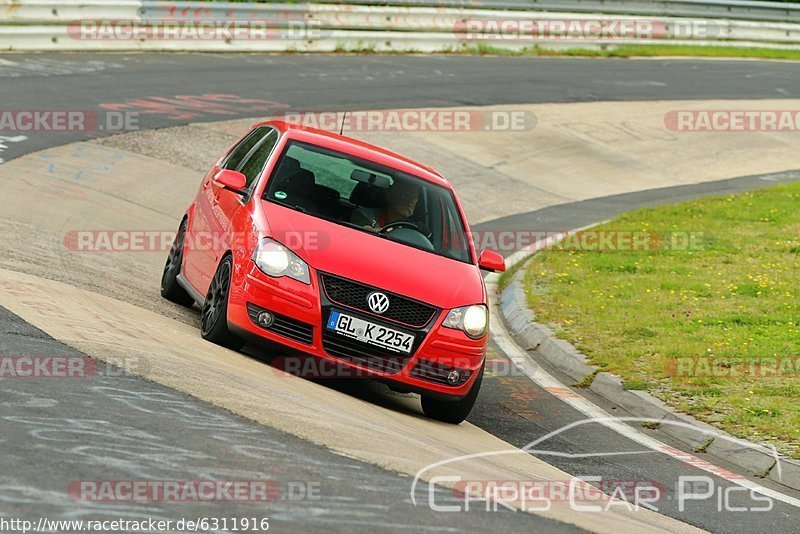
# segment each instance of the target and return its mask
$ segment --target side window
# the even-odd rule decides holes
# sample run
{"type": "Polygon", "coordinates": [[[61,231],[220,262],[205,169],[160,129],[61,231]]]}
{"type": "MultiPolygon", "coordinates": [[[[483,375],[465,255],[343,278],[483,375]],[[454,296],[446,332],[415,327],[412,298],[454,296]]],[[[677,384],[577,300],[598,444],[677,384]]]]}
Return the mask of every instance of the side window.
{"type": "Polygon", "coordinates": [[[458,214],[454,211],[454,205],[439,206],[443,208],[441,212],[444,224],[443,225],[440,246],[440,250],[444,255],[456,258],[469,258],[469,245],[465,238],[465,234],[462,228],[458,214]]]}
{"type": "Polygon", "coordinates": [[[223,163],[221,168],[231,170],[238,170],[242,162],[248,154],[264,136],[267,132],[273,129],[266,127],[258,127],[249,134],[235,147],[231,151],[223,163]]]}
{"type": "Polygon", "coordinates": [[[271,130],[260,142],[241,166],[239,170],[246,178],[246,188],[249,190],[263,169],[268,159],[278,140],[278,134],[276,130],[271,130]]]}

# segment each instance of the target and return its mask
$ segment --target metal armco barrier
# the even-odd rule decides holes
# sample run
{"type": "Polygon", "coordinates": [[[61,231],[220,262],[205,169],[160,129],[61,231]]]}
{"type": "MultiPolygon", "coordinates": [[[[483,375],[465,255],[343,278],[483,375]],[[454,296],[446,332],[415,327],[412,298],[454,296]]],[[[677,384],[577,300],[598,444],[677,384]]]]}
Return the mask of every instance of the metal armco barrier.
{"type": "MultiPolygon", "coordinates": [[[[781,22],[800,22],[800,4],[794,3],[768,2],[740,0],[573,0],[408,0],[348,0],[349,4],[381,6],[450,7],[469,9],[487,9],[615,14],[647,16],[663,16],[697,18],[719,18],[781,22]]],[[[339,4],[338,0],[318,0],[318,3],[339,4]]]]}
{"type": "Polygon", "coordinates": [[[104,18],[109,18],[129,20],[140,17],[143,4],[142,0],[0,0],[0,24],[23,23],[30,23],[34,22],[49,23],[67,22],[79,19],[104,18]]]}
{"type": "MultiPolygon", "coordinates": [[[[552,49],[611,47],[626,44],[692,44],[743,47],[800,48],[800,4],[787,4],[730,0],[704,2],[689,0],[643,2],[610,0],[569,0],[558,4],[558,12],[538,11],[556,3],[528,2],[526,10],[498,9],[514,7],[506,2],[470,2],[468,7],[444,7],[348,4],[319,2],[294,4],[276,3],[168,2],[133,0],[0,0],[0,50],[93,50],[126,51],[134,50],[207,51],[326,51],[364,49],[379,51],[452,51],[479,44],[502,48],[516,49],[533,46],[552,49]],[[230,24],[251,31],[247,35],[232,33],[230,38],[190,39],[138,34],[130,38],[86,38],[80,27],[102,21],[119,26],[129,23],[138,27],[154,27],[164,23],[219,26],[230,24]],[[585,29],[600,23],[649,25],[649,33],[597,38],[585,29]],[[554,26],[567,22],[566,29],[558,33],[526,34],[524,28],[554,26]],[[763,20],[742,20],[731,17],[732,13],[743,16],[748,9],[763,20]],[[709,7],[703,17],[692,17],[685,14],[702,6],[709,7]],[[623,5],[628,6],[624,14],[608,13],[623,5]],[[781,22],[764,22],[778,18],[779,13],[787,14],[781,22]],[[728,16],[714,16],[726,11],[728,16]]],[[[441,0],[451,6],[457,5],[454,0],[441,0]]],[[[406,4],[419,3],[414,0],[402,1],[406,4]]]]}

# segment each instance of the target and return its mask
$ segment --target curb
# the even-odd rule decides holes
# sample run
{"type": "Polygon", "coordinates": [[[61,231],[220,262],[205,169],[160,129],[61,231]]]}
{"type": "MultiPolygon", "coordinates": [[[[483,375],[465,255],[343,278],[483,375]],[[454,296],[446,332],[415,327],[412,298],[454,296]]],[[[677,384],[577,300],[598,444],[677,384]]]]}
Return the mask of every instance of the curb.
{"type": "Polygon", "coordinates": [[[500,296],[501,315],[515,341],[528,353],[535,352],[549,364],[574,381],[569,387],[589,381],[589,390],[615,405],[638,417],[651,419],[656,423],[667,423],[659,426],[660,430],[692,447],[695,454],[709,453],[721,457],[755,477],[768,479],[792,489],[800,490],[800,462],[777,455],[773,450],[732,436],[710,425],[678,412],[646,392],[623,389],[622,377],[602,371],[588,363],[586,356],[568,342],[557,338],[549,327],[536,322],[534,313],[528,308],[523,279],[525,266],[516,273],[500,296]]]}

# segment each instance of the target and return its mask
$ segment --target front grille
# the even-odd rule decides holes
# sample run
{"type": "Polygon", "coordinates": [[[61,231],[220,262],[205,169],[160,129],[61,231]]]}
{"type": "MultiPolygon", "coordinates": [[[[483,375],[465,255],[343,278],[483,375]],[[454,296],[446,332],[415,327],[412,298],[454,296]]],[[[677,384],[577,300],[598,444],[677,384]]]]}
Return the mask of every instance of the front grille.
{"type": "Polygon", "coordinates": [[[381,291],[389,297],[390,304],[386,312],[376,316],[392,321],[418,328],[425,327],[438,311],[437,308],[402,296],[387,292],[357,282],[324,273],[321,277],[324,289],[328,297],[332,302],[374,315],[367,305],[367,296],[374,291],[381,291]]]}
{"type": "Polygon", "coordinates": [[[249,303],[247,305],[248,314],[253,323],[262,328],[257,321],[257,317],[261,311],[269,311],[274,314],[275,319],[273,324],[265,329],[276,333],[280,335],[305,344],[311,344],[313,339],[313,326],[293,319],[256,306],[249,303]]]}
{"type": "Polygon", "coordinates": [[[472,372],[468,370],[458,369],[461,374],[458,382],[454,384],[449,382],[447,379],[448,374],[456,368],[446,366],[433,362],[420,359],[409,375],[425,380],[449,386],[456,387],[466,383],[472,372]]]}
{"type": "Polygon", "coordinates": [[[328,354],[342,360],[360,365],[369,369],[389,374],[394,374],[400,371],[410,359],[410,355],[402,355],[379,347],[375,347],[326,330],[323,333],[323,347],[328,354]]]}

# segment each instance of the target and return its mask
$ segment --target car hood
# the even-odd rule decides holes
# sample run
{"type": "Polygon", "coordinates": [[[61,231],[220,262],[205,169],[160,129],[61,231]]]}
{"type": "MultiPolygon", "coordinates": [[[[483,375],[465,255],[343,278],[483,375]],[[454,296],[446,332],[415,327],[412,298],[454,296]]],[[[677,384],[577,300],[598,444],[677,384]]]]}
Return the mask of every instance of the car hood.
{"type": "Polygon", "coordinates": [[[451,308],[484,302],[484,287],[480,272],[476,266],[417,249],[361,231],[314,217],[268,201],[262,201],[268,227],[264,229],[266,235],[275,239],[294,251],[314,269],[334,274],[443,308],[451,308]]]}

